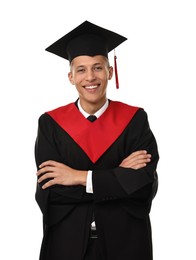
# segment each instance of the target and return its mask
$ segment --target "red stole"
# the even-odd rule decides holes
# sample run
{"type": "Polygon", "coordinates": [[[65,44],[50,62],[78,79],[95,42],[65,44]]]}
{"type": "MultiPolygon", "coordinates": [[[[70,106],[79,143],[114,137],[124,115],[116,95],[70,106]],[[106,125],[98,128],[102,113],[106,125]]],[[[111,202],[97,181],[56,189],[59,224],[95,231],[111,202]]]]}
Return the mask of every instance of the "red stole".
{"type": "Polygon", "coordinates": [[[72,138],[83,150],[88,156],[93,163],[95,163],[113,143],[121,134],[133,117],[139,108],[128,105],[121,102],[115,101],[110,101],[109,105],[105,112],[95,121],[93,123],[86,119],[80,112],[74,103],[69,104],[51,111],[47,112],[57,123],[62,128],[69,134],[72,138]]]}

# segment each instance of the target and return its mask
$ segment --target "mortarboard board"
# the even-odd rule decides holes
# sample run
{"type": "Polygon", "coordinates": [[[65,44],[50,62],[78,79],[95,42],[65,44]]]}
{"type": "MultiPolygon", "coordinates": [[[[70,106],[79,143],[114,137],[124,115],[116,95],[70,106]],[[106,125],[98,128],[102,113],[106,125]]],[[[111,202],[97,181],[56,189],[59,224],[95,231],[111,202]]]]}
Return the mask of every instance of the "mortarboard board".
{"type": "Polygon", "coordinates": [[[77,27],[49,46],[46,50],[50,52],[68,60],[71,62],[75,57],[83,55],[92,56],[99,55],[103,55],[107,57],[109,52],[114,49],[123,42],[128,39],[116,33],[101,27],[89,22],[90,21],[85,21],[77,27]]]}
{"type": "MultiPolygon", "coordinates": [[[[84,22],[68,33],[48,47],[46,51],[50,52],[68,60],[71,62],[75,57],[83,55],[91,56],[100,55],[107,57],[109,52],[114,49],[123,42],[128,39],[116,33],[96,25],[88,21],[84,21],[84,22]]],[[[117,76],[117,66],[115,68],[116,78],[117,76]]],[[[116,59],[115,61],[115,66],[116,66],[116,59]]]]}

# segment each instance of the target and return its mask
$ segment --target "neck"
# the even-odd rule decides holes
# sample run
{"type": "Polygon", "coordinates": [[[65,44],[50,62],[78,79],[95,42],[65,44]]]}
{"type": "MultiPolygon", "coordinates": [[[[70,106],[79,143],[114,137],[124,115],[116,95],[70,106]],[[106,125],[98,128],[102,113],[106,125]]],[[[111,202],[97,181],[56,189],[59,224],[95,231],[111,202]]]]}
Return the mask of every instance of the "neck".
{"type": "Polygon", "coordinates": [[[92,103],[94,102],[90,103],[85,103],[81,102],[81,101],[80,99],[80,104],[84,111],[89,114],[95,114],[105,103],[107,99],[108,98],[103,99],[101,102],[97,103],[92,103]]]}

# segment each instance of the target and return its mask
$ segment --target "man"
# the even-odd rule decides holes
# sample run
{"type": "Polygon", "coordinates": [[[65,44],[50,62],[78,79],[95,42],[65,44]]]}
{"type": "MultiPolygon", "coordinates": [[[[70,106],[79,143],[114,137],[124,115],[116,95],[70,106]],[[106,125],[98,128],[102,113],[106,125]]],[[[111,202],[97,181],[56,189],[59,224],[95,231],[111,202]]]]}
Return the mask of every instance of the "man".
{"type": "Polygon", "coordinates": [[[39,118],[38,134],[35,149],[38,181],[36,193],[36,199],[43,213],[44,236],[39,260],[152,260],[152,248],[151,231],[149,215],[152,201],[157,189],[157,179],[156,170],[159,157],[155,137],[150,129],[146,113],[143,109],[108,99],[106,93],[108,81],[113,77],[113,69],[108,62],[108,52],[115,48],[127,38],[86,21],[50,46],[46,50],[70,61],[70,71],[68,75],[71,84],[75,85],[78,95],[78,100],[74,102],[45,113],[39,118]]]}

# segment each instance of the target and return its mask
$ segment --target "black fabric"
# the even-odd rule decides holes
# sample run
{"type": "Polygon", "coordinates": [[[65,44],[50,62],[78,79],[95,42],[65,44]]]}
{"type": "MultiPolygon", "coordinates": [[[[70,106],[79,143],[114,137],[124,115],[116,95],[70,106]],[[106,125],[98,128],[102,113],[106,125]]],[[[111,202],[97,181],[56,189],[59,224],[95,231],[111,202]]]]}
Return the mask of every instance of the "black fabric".
{"type": "Polygon", "coordinates": [[[88,243],[87,252],[86,252],[84,260],[100,260],[104,259],[102,254],[101,253],[99,246],[98,240],[95,238],[91,238],[88,243]]]}
{"type": "Polygon", "coordinates": [[[36,195],[36,199],[43,213],[44,225],[44,236],[40,256],[40,260],[83,260],[88,246],[92,214],[94,211],[98,236],[97,240],[99,244],[100,254],[104,256],[98,260],[145,260],[152,260],[152,250],[151,229],[149,215],[151,207],[152,199],[157,189],[157,180],[156,169],[159,156],[156,141],[148,123],[146,112],[140,109],[119,137],[100,158],[96,163],[92,163],[86,154],[60,126],[47,114],[43,114],[39,120],[38,134],[35,147],[35,155],[37,167],[43,162],[47,160],[56,160],[76,169],[85,170],[93,169],[93,194],[87,194],[84,186],[65,186],[57,185],[45,190],[41,188],[42,183],[37,185],[36,195]],[[146,149],[152,156],[151,162],[143,169],[136,170],[119,167],[120,162],[133,152],[142,149],[146,149]]]}

